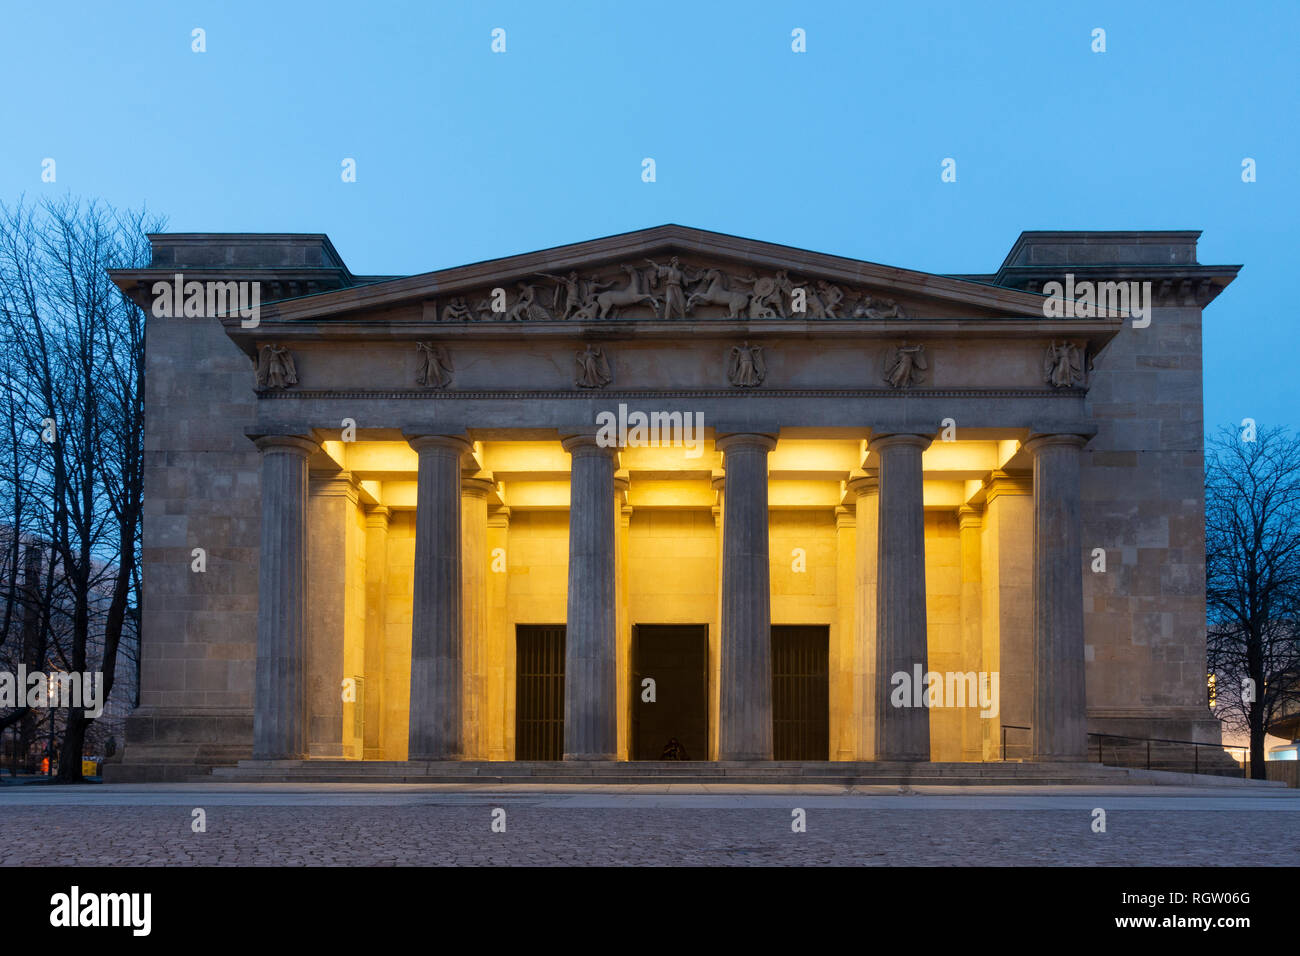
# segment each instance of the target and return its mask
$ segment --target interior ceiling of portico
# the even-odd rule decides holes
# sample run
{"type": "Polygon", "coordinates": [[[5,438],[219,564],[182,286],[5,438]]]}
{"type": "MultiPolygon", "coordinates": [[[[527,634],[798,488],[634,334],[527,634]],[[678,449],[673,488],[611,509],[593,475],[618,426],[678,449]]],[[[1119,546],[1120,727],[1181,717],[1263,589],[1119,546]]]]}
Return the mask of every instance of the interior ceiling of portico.
{"type": "MultiPolygon", "coordinates": [[[[821,510],[853,503],[849,480],[875,474],[878,464],[865,439],[844,440],[781,438],[769,456],[769,507],[776,510],[821,510]]],[[[710,509],[718,503],[717,485],[725,474],[725,455],[707,438],[694,447],[626,447],[618,452],[616,477],[627,479],[626,502],[634,509],[710,509]]],[[[560,511],[569,509],[570,456],[557,440],[473,442],[473,462],[467,460],[465,474],[490,480],[489,507],[516,510],[560,511]]],[[[1019,440],[990,438],[978,440],[934,441],[922,455],[924,506],[930,510],[949,510],[982,500],[988,479],[996,473],[1026,473],[1029,462],[1019,440]]],[[[403,440],[326,440],[312,463],[313,474],[346,471],[356,483],[361,504],[413,511],[416,501],[418,454],[403,440]]]]}

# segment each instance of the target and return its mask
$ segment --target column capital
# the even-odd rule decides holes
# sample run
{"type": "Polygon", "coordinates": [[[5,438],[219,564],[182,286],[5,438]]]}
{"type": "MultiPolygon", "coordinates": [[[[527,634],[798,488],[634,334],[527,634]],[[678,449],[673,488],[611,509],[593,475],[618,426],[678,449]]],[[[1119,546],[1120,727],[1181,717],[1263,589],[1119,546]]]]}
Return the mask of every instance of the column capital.
{"type": "Polygon", "coordinates": [[[868,449],[878,453],[885,448],[900,446],[909,446],[916,447],[923,451],[929,447],[933,440],[932,435],[918,432],[903,432],[877,432],[868,442],[868,449]]]}
{"type": "Polygon", "coordinates": [[[303,458],[320,450],[320,445],[313,439],[305,435],[275,434],[252,434],[247,436],[251,439],[259,451],[264,453],[271,452],[300,454],[303,458]]]}
{"type": "Polygon", "coordinates": [[[858,496],[870,495],[879,493],[879,477],[876,475],[866,475],[864,476],[851,477],[847,482],[847,489],[858,496]]]}
{"type": "Polygon", "coordinates": [[[1002,471],[994,471],[983,482],[986,503],[991,502],[1002,495],[1019,496],[1027,496],[1033,494],[1033,485],[1032,478],[1027,474],[1014,474],[1002,471]]]}
{"type": "Polygon", "coordinates": [[[1031,431],[1030,437],[1024,442],[1023,447],[1026,451],[1036,455],[1040,449],[1049,446],[1065,446],[1081,449],[1092,439],[1092,435],[1079,434],[1071,431],[1059,432],[1041,432],[1031,431]]]}
{"type": "Polygon", "coordinates": [[[979,508],[968,505],[962,505],[956,510],[960,530],[972,529],[977,530],[982,527],[983,510],[979,508]]]}
{"type": "Polygon", "coordinates": [[[615,445],[604,445],[599,442],[597,433],[593,430],[579,433],[561,435],[561,445],[564,450],[574,456],[603,455],[613,457],[621,450],[615,445]]]}
{"type": "Polygon", "coordinates": [[[856,511],[843,506],[837,506],[834,510],[837,529],[854,529],[856,526],[856,511]]]}
{"type": "Polygon", "coordinates": [[[418,453],[427,450],[443,448],[456,451],[461,455],[471,452],[473,445],[462,435],[445,434],[417,433],[403,431],[403,434],[411,448],[418,453]]]}
{"type": "Polygon", "coordinates": [[[775,448],[777,441],[776,434],[772,432],[732,432],[725,434],[719,434],[715,429],[715,448],[725,454],[732,448],[755,447],[769,452],[775,448]]]}
{"type": "Polygon", "coordinates": [[[495,481],[481,477],[471,477],[461,476],[461,492],[463,497],[485,498],[496,489],[495,481]]]}
{"type": "Polygon", "coordinates": [[[390,520],[392,511],[388,506],[378,505],[368,509],[365,513],[366,528],[382,528],[386,529],[390,520]]]}
{"type": "Polygon", "coordinates": [[[490,528],[508,528],[511,511],[508,507],[502,507],[488,514],[487,525],[490,528]]]}
{"type": "Polygon", "coordinates": [[[333,473],[309,472],[309,492],[312,497],[343,497],[355,504],[359,501],[359,485],[350,471],[341,470],[333,473]]]}

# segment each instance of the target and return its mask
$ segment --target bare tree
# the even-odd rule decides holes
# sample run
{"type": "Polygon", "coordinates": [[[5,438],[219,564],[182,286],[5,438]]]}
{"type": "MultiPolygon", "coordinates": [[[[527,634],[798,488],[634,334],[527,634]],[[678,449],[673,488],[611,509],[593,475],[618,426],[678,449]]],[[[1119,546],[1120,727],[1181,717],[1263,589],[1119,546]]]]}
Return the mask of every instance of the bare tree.
{"type": "Polygon", "coordinates": [[[1297,614],[1300,610],[1300,437],[1280,428],[1254,429],[1253,423],[1248,431],[1225,428],[1208,444],[1206,463],[1206,561],[1209,670],[1215,685],[1215,713],[1232,729],[1249,731],[1251,777],[1265,778],[1264,740],[1267,728],[1300,693],[1300,632],[1297,628],[1297,614]]]}
{"type": "MultiPolygon", "coordinates": [[[[20,451],[29,464],[12,468],[32,515],[27,522],[51,553],[48,595],[48,667],[73,672],[102,671],[102,699],[112,691],[123,632],[138,606],[138,573],[143,485],[144,314],[109,281],[107,270],[140,266],[149,260],[147,233],[163,225],[142,212],[119,213],[103,205],[66,199],[10,209],[0,204],[0,318],[5,346],[21,383],[12,402],[20,451]]],[[[81,779],[80,755],[90,722],[83,707],[71,707],[64,726],[59,780],[71,783],[81,779]]]]}

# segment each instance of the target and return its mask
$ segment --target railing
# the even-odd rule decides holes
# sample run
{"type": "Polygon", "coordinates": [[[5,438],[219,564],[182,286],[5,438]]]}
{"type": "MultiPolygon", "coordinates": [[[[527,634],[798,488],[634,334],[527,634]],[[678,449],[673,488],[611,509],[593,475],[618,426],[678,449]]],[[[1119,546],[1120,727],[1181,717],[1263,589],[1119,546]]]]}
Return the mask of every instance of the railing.
{"type": "MultiPolygon", "coordinates": [[[[1151,743],[1171,744],[1192,746],[1193,750],[1194,773],[1199,773],[1199,748],[1204,747],[1226,751],[1243,751],[1242,761],[1245,773],[1248,774],[1249,762],[1248,763],[1249,748],[1243,746],[1225,745],[1218,743],[1161,738],[1147,738],[1113,734],[1089,733],[1088,738],[1097,738],[1097,763],[1104,763],[1102,746],[1104,741],[1132,741],[1146,744],[1146,769],[1151,769],[1151,743]]],[[[1119,748],[1115,748],[1117,756],[1119,748]]]]}
{"type": "Polygon", "coordinates": [[[1033,728],[1023,726],[1002,724],[1001,727],[1001,760],[1006,762],[1006,730],[1012,729],[1029,731],[1033,728]]]}
{"type": "MultiPolygon", "coordinates": [[[[1249,777],[1249,748],[1244,746],[1163,738],[1149,738],[1112,734],[1088,733],[1088,738],[1097,738],[1097,762],[1103,764],[1103,741],[1131,741],[1146,745],[1145,769],[1151,770],[1151,743],[1186,745],[1193,747],[1193,773],[1199,773],[1199,748],[1204,747],[1227,751],[1242,751],[1243,774],[1249,777]]],[[[1001,728],[1001,760],[1006,762],[1007,741],[1006,730],[1031,731],[1031,727],[1003,724],[1001,728]]],[[[1117,756],[1119,748],[1114,748],[1117,756]]]]}

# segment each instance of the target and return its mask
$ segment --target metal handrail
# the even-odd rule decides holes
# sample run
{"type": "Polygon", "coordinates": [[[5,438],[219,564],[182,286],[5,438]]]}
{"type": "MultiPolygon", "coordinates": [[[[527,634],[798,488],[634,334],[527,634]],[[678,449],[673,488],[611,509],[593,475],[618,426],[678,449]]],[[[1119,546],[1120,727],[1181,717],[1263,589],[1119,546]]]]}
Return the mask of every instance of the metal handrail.
{"type": "Polygon", "coordinates": [[[1098,763],[1102,763],[1102,744],[1105,739],[1120,740],[1126,740],[1146,743],[1146,769],[1150,770],[1151,743],[1167,743],[1193,746],[1194,762],[1194,773],[1199,773],[1199,751],[1198,747],[1210,747],[1228,751],[1239,750],[1243,751],[1243,763],[1248,763],[1249,748],[1241,745],[1226,745],[1219,743],[1162,738],[1137,737],[1116,734],[1089,732],[1087,737],[1097,737],[1098,755],[1098,763]]]}
{"type": "MultiPolygon", "coordinates": [[[[1219,743],[1163,738],[1137,737],[1106,733],[1089,732],[1086,736],[1097,738],[1098,754],[1098,763],[1103,763],[1102,746],[1104,739],[1146,742],[1146,770],[1151,768],[1151,743],[1164,743],[1193,746],[1194,773],[1199,773],[1199,747],[1217,748],[1228,751],[1243,751],[1242,763],[1249,767],[1249,748],[1241,745],[1227,745],[1219,743]]],[[[1010,729],[1032,731],[1032,727],[1004,724],[1001,727],[1001,760],[1006,762],[1006,731],[1010,729]]]]}
{"type": "Polygon", "coordinates": [[[1006,762],[1006,729],[1014,729],[1027,731],[1031,731],[1033,728],[1024,726],[1001,724],[1001,761],[1006,762]]]}

